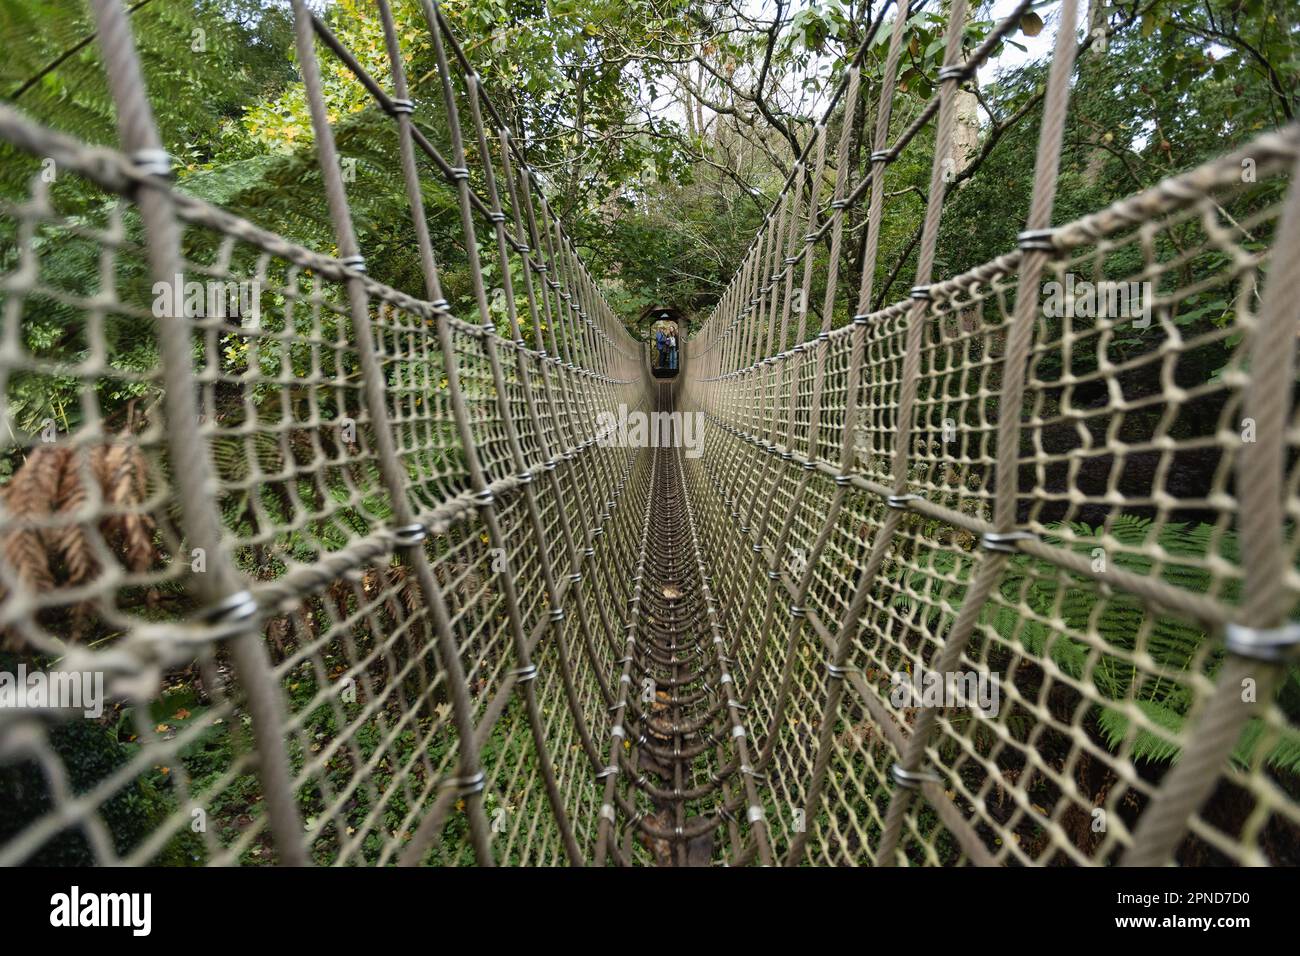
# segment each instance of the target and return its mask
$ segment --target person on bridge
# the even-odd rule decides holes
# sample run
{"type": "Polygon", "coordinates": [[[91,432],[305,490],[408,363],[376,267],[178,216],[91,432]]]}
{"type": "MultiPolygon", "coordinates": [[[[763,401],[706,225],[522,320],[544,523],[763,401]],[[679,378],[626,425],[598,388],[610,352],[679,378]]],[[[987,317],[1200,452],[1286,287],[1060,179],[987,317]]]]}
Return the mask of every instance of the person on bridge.
{"type": "Polygon", "coordinates": [[[661,369],[666,368],[665,356],[667,345],[667,339],[662,328],[656,331],[656,346],[658,353],[658,360],[655,367],[661,369]]]}
{"type": "Polygon", "coordinates": [[[677,370],[678,364],[678,346],[676,332],[670,331],[667,338],[669,365],[670,370],[677,370]]]}

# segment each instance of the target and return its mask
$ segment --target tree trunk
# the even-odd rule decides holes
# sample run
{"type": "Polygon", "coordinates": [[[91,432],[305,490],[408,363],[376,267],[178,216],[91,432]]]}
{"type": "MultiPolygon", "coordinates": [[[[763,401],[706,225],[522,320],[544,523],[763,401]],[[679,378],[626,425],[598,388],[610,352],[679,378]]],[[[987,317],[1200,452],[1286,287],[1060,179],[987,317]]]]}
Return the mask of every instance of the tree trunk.
{"type": "MultiPolygon", "coordinates": [[[[1090,133],[1088,139],[1090,146],[1082,176],[1084,183],[1091,187],[1099,185],[1108,155],[1105,150],[1096,145],[1104,134],[1103,130],[1094,128],[1090,133]]],[[[1108,0],[1089,0],[1087,22],[1087,31],[1089,36],[1094,36],[1096,30],[1104,28],[1106,21],[1108,0]]],[[[1102,55],[1094,45],[1079,66],[1080,72],[1089,68],[1089,61],[1094,61],[1102,55]]]]}

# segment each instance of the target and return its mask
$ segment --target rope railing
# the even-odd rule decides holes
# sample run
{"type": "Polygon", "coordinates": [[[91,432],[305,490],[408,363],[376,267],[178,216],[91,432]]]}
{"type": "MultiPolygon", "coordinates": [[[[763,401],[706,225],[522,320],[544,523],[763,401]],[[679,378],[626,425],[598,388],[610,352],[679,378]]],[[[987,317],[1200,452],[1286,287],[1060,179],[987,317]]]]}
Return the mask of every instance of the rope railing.
{"type": "Polygon", "coordinates": [[[714,585],[762,734],[760,767],[781,784],[769,796],[775,855],[788,864],[1157,864],[1169,862],[1289,863],[1299,823],[1290,755],[1300,718],[1277,690],[1294,677],[1295,547],[1290,387],[1297,326],[1283,305],[1295,258],[1282,202],[1300,138],[1293,126],[1082,220],[1053,227],[1052,209],[1076,48],[1077,3],[1064,2],[1047,84],[1031,200],[1018,249],[951,279],[934,275],[941,218],[954,180],[954,97],[1025,12],[1018,8],[968,55],[961,50],[964,4],[952,4],[937,94],[901,130],[891,108],[909,5],[899,3],[880,80],[870,163],[857,183],[843,180],[863,76],[850,69],[844,98],[831,104],[717,307],[692,340],[681,405],[703,411],[712,425],[704,456],[686,464],[686,482],[719,576],[714,585]],[[890,165],[907,150],[932,147],[930,180],[914,259],[885,265],[914,279],[906,299],[872,309],[890,165]],[[1149,327],[1121,353],[1111,345],[1138,315],[1053,309],[1045,289],[1077,279],[1148,294],[1149,327]],[[865,206],[860,282],[848,303],[838,276],[845,223],[865,206]],[[1228,366],[1211,381],[1192,380],[1180,363],[1236,337],[1228,366]],[[1224,289],[1222,319],[1183,318],[1204,289],[1224,289]],[[1268,564],[1258,618],[1246,602],[1257,562],[1268,564]],[[1200,464],[1206,488],[1179,493],[1178,469],[1200,464]],[[820,330],[807,324],[820,293],[820,330]],[[1273,356],[1265,386],[1259,349],[1273,356]],[[937,677],[938,692],[927,699],[922,682],[937,677]],[[996,706],[976,694],[996,688],[996,706]],[[828,152],[838,175],[825,181],[828,152]]]}
{"type": "Polygon", "coordinates": [[[24,195],[0,198],[0,384],[9,475],[0,490],[0,672],[19,666],[83,696],[0,705],[0,864],[642,865],[1294,863],[1300,721],[1289,703],[1297,594],[1294,264],[1300,260],[1300,209],[1289,176],[1300,155],[1295,125],[1073,223],[1052,224],[1074,60],[1077,0],[1065,0],[1045,93],[1029,211],[1017,250],[948,277],[937,252],[954,177],[958,96],[1030,6],[1026,1],[965,53],[965,0],[951,3],[937,94],[905,116],[894,93],[913,3],[882,8],[717,306],[683,349],[680,376],[659,380],[570,241],[508,116],[498,109],[434,0],[418,0],[432,68],[416,81],[390,0],[374,0],[384,66],[355,55],[326,20],[294,0],[295,45],[333,247],[316,250],[193,196],[172,182],[122,3],[93,0],[99,46],[118,117],[120,149],[87,146],[0,105],[0,138],[34,173],[24,195]],[[354,217],[323,73],[355,80],[393,134],[419,287],[378,274],[354,217]],[[913,252],[882,252],[891,164],[927,149],[931,173],[913,252]],[[1047,283],[1139,286],[1150,324],[1116,344],[1135,317],[1049,307],[1047,283]],[[73,385],[81,404],[43,422],[22,417],[28,396],[73,385]],[[707,424],[699,450],[654,440],[658,427],[698,416],[707,424]],[[448,243],[432,231],[427,198],[437,191],[455,218],[448,243]],[[88,206],[39,173],[45,160],[98,199],[88,206]],[[1210,379],[1188,375],[1189,362],[1217,348],[1231,357],[1210,379]],[[845,240],[861,228],[860,273],[847,275],[845,240]],[[651,422],[640,442],[615,433],[629,413],[651,422]],[[212,309],[211,288],[241,290],[237,307],[212,309]],[[1209,290],[1227,303],[1218,316],[1189,306],[1209,290]],[[72,276],[50,260],[72,248],[86,265],[72,276]],[[871,139],[867,162],[854,163],[857,127],[871,139]],[[906,274],[911,293],[873,307],[906,274]],[[888,30],[879,71],[865,53],[888,30]]]}
{"type": "Polygon", "coordinates": [[[11,435],[26,461],[5,490],[3,565],[5,643],[25,660],[69,673],[109,673],[107,693],[133,757],[89,788],[60,769],[77,758],[64,725],[5,711],[5,767],[39,794],[0,835],[0,863],[71,856],[104,863],[188,862],[586,863],[596,816],[585,811],[594,771],[569,749],[597,689],[594,654],[623,634],[609,604],[625,593],[640,507],[615,509],[624,492],[645,501],[647,475],[630,450],[599,442],[596,412],[644,403],[642,351],[618,321],[541,194],[540,184],[433,3],[422,5],[438,69],[427,89],[410,87],[391,9],[379,0],[390,73],[372,78],[305,4],[294,4],[298,54],[336,250],[312,251],[177,190],[170,184],[121,5],[96,3],[98,36],[118,109],[123,151],[84,147],[5,108],[3,139],[104,190],[108,221],[85,228],[58,208],[58,191],[35,176],[30,197],[2,208],[17,240],[2,272],[12,350],[2,363],[9,384],[72,376],[85,390],[79,425],[48,437],[11,435]],[[317,39],[348,67],[394,124],[424,286],[416,295],[372,279],[354,227],[317,63],[317,39]],[[118,377],[113,343],[125,323],[160,346],[159,368],[124,376],[151,405],[133,429],[114,429],[99,411],[97,390],[118,377]],[[469,277],[471,319],[448,303],[423,207],[430,180],[454,191],[469,277]],[[258,285],[255,316],[152,309],[142,290],[191,279],[258,285]],[[99,274],[74,288],[55,287],[43,274],[36,234],[93,241],[102,250],[99,274]],[[81,364],[53,361],[22,344],[20,331],[48,317],[50,301],[67,310],[90,349],[81,364]],[[34,509],[22,496],[44,467],[72,489],[34,509]],[[156,794],[155,820],[121,822],[115,804],[156,794]],[[474,251],[485,229],[498,278],[491,286],[474,251]],[[452,139],[440,148],[419,115],[431,109],[452,139]],[[115,523],[130,525],[139,553],[123,555],[115,523]],[[186,683],[188,707],[170,706],[167,687],[186,683]]]}

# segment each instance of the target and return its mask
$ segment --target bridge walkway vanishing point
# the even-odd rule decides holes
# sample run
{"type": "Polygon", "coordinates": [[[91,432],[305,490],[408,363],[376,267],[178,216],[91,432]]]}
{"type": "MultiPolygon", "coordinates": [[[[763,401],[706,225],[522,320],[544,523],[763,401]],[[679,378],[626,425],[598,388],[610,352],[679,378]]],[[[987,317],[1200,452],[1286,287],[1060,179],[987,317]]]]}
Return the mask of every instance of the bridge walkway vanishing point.
{"type": "Polygon", "coordinates": [[[889,39],[879,83],[856,60],[714,312],[694,328],[676,379],[653,379],[647,352],[611,310],[543,196],[540,183],[432,0],[421,0],[437,74],[411,88],[388,1],[377,0],[390,69],[375,77],[297,0],[297,49],[337,255],[310,250],[172,186],[122,3],[92,0],[99,46],[118,113],[121,151],[80,144],[0,105],[0,139],[34,171],[27,194],[0,200],[0,384],[11,460],[0,512],[1,667],[106,679],[107,708],[87,721],[63,697],[0,708],[0,863],[779,865],[1294,863],[1300,860],[1300,735],[1294,662],[1300,469],[1294,386],[1300,292],[1300,129],[1294,126],[1064,226],[1051,223],[1072,68],[1094,39],[1059,31],[1041,113],[1030,213],[1017,248],[961,276],[935,276],[957,90],[1029,8],[1024,3],[973,51],[962,51],[965,0],[953,0],[938,92],[910,121],[891,112],[909,5],[900,0],[866,31],[889,39]],[[341,60],[392,120],[424,288],[397,290],[365,272],[322,90],[318,48],[341,60]],[[892,161],[932,143],[931,177],[909,296],[871,306],[892,161]],[[1151,326],[1117,350],[1128,320],[1046,310],[1043,289],[1072,278],[1148,285],[1151,326]],[[455,192],[473,306],[452,307],[423,209],[431,183],[455,192]],[[704,449],[628,446],[597,424],[618,410],[701,415],[704,449]],[[231,316],[155,300],[177,278],[258,286],[255,307],[231,316]],[[44,430],[16,425],[21,397],[67,380],[81,387],[80,409],[44,430]],[[849,214],[865,224],[861,277],[839,275],[849,214]],[[102,190],[102,204],[68,211],[60,181],[102,190]],[[851,161],[848,135],[860,118],[872,141],[866,163],[851,161]],[[59,353],[28,331],[55,324],[79,346],[59,353]],[[83,249],[78,275],[49,269],[53,249],[83,249]],[[1229,357],[1212,378],[1186,373],[1214,349],[1229,357]],[[1190,307],[1213,291],[1222,316],[1190,307]]]}

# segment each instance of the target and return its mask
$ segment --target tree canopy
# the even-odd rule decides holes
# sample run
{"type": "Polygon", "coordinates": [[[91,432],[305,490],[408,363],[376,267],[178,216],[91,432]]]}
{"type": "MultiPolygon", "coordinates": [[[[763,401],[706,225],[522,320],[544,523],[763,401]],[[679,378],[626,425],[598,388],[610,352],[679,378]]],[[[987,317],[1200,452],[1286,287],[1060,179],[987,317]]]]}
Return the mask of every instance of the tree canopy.
{"type": "MultiPolygon", "coordinates": [[[[615,307],[633,325],[651,304],[668,304],[699,315],[716,300],[862,43],[863,101],[850,137],[850,163],[863,170],[889,25],[872,32],[882,0],[776,0],[759,5],[697,0],[449,0],[441,5],[500,111],[518,134],[552,201],[615,307]]],[[[1088,9],[1088,48],[1079,60],[1059,191],[1058,218],[1073,217],[1201,162],[1293,117],[1300,89],[1295,30],[1286,12],[1261,0],[1093,2],[1088,9]]],[[[287,5],[250,0],[139,0],[128,7],[166,146],[181,164],[178,186],[316,249],[333,251],[287,5]]],[[[965,136],[937,258],[940,274],[953,275],[1009,249],[1026,212],[1046,63],[1025,46],[1059,10],[1044,2],[994,52],[993,62],[963,94],[965,136]]],[[[1,94],[35,119],[94,142],[114,143],[113,113],[89,17],[82,0],[0,0],[0,31],[14,38],[0,67],[1,94]]],[[[324,56],[326,90],[361,242],[373,275],[409,292],[421,289],[392,125],[344,64],[324,56]]],[[[914,149],[890,170],[890,207],[873,287],[878,305],[898,298],[909,277],[929,176],[926,149],[914,149]]],[[[941,53],[945,5],[927,0],[912,7],[892,124],[899,132],[912,122],[934,90],[941,53]]],[[[420,0],[393,3],[414,95],[430,97],[416,121],[432,142],[446,142],[447,131],[434,98],[436,75],[420,0]]],[[[334,0],[317,6],[326,23],[381,85],[389,82],[380,18],[366,0],[334,0]]],[[[424,195],[452,306],[471,306],[453,191],[431,182],[424,195]]],[[[839,277],[846,290],[856,287],[864,229],[861,210],[850,211],[839,277]]],[[[963,45],[970,50],[988,35],[1001,8],[984,2],[968,18],[963,45]]],[[[3,164],[0,189],[19,196],[34,169],[28,160],[3,164]]],[[[79,184],[71,179],[56,186],[74,204],[79,184]]],[[[847,293],[837,298],[846,319],[853,306],[847,293]]]]}

